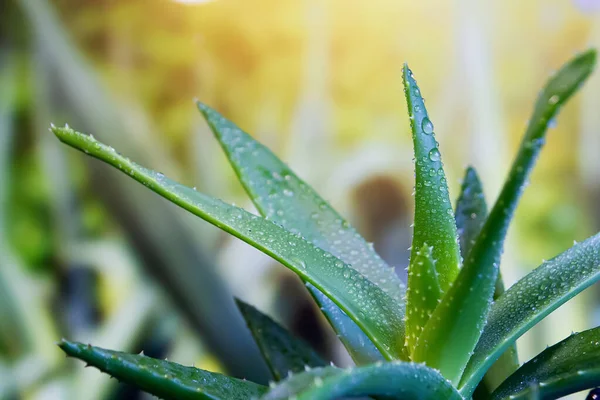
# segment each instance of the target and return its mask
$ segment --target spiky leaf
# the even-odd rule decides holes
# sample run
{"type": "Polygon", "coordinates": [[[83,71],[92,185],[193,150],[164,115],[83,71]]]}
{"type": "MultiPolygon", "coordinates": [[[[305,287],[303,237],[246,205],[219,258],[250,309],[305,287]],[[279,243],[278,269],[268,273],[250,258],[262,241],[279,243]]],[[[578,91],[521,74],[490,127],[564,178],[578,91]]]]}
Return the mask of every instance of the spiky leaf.
{"type": "Polygon", "coordinates": [[[537,103],[529,126],[505,184],[482,230],[465,261],[460,274],[425,328],[417,349],[417,360],[427,360],[428,364],[441,370],[443,374],[457,385],[471,353],[478,341],[484,326],[495,288],[500,258],[507,229],[522,191],[543,143],[548,124],[556,114],[560,106],[569,98],[592,71],[596,56],[594,51],[589,51],[576,57],[565,65],[549,82],[543,90],[537,103]]]}
{"type": "Polygon", "coordinates": [[[403,79],[413,139],[415,159],[415,210],[410,269],[418,251],[426,243],[433,247],[433,256],[437,261],[436,267],[442,291],[446,291],[450,286],[458,274],[460,263],[460,257],[457,239],[457,231],[441,157],[435,137],[433,125],[428,116],[420,90],[409,67],[404,64],[403,79]]]}
{"type": "Polygon", "coordinates": [[[425,243],[420,250],[416,252],[412,260],[408,275],[407,306],[407,314],[406,327],[407,331],[406,342],[410,351],[413,351],[418,338],[431,315],[437,306],[441,295],[441,290],[436,269],[436,261],[433,259],[432,248],[425,243]]]}
{"type": "Polygon", "coordinates": [[[459,239],[461,255],[466,258],[468,254],[486,220],[488,211],[481,182],[474,168],[469,166],[466,170],[461,187],[461,191],[456,204],[455,216],[459,239]]]}
{"type": "Polygon", "coordinates": [[[266,387],[248,381],[232,378],[227,376],[152,358],[146,356],[129,354],[63,340],[58,344],[67,355],[80,359],[123,382],[136,386],[143,390],[160,398],[178,400],[182,399],[197,400],[245,400],[258,397],[267,391],[266,387]]]}
{"type": "MultiPolygon", "coordinates": [[[[345,219],[344,219],[307,184],[301,179],[271,151],[213,109],[197,101],[197,106],[206,119],[228,158],[238,177],[260,213],[290,231],[299,233],[306,239],[350,265],[394,299],[399,314],[404,313],[404,284],[395,273],[345,219]]],[[[356,332],[355,325],[350,318],[333,318],[334,329],[341,335],[345,332],[356,332]]],[[[404,326],[396,327],[398,335],[403,335],[404,326]]],[[[321,308],[331,309],[331,304],[319,303],[321,308]]],[[[348,348],[351,353],[361,352],[364,350],[348,348]]],[[[346,345],[351,345],[353,341],[344,341],[346,345]]],[[[320,297],[314,298],[320,303],[320,297]]],[[[369,339],[364,337],[365,343],[369,339]]]]}
{"type": "Polygon", "coordinates": [[[384,360],[382,355],[360,328],[328,298],[312,285],[307,284],[307,287],[319,304],[322,312],[333,327],[336,327],[336,331],[340,340],[348,351],[351,357],[357,365],[364,365],[379,361],[384,360]]]}
{"type": "Polygon", "coordinates": [[[291,377],[283,381],[263,396],[261,400],[281,400],[293,398],[300,400],[326,400],[350,397],[369,396],[375,396],[379,398],[396,398],[410,400],[437,400],[441,399],[454,400],[462,399],[456,390],[437,372],[421,364],[398,362],[378,363],[372,365],[343,370],[331,367],[314,369],[291,377]]]}
{"type": "Polygon", "coordinates": [[[252,306],[238,299],[236,302],[247,324],[249,329],[257,344],[275,380],[279,381],[291,372],[297,372],[302,371],[307,367],[313,367],[326,366],[327,364],[309,345],[294,337],[286,330],[266,315],[262,313],[252,306]]]}
{"type": "Polygon", "coordinates": [[[403,338],[399,337],[396,328],[403,326],[402,317],[393,299],[374,284],[347,264],[301,237],[268,220],[198,192],[193,189],[175,182],[161,174],[138,165],[92,137],[75,131],[67,127],[63,128],[52,127],[52,130],[61,141],[115,167],[170,201],[251,245],[280,262],[317,288],[339,306],[369,337],[386,358],[391,359],[403,357],[403,338]]]}
{"type": "MultiPolygon", "coordinates": [[[[487,217],[487,208],[482,185],[476,171],[473,167],[467,167],[461,187],[461,192],[458,198],[455,212],[462,257],[467,257],[470,250],[480,232],[487,217]]],[[[476,399],[488,397],[495,388],[519,367],[516,344],[513,344],[496,362],[487,372],[474,395],[476,399]]],[[[501,273],[499,270],[494,295],[494,301],[505,291],[501,273]]]]}
{"type": "Polygon", "coordinates": [[[467,368],[460,386],[461,392],[468,397],[474,387],[494,361],[520,336],[561,305],[600,279],[600,233],[578,244],[553,259],[544,263],[511,287],[494,303],[488,318],[488,322],[467,368]]]}
{"type": "MultiPolygon", "coordinates": [[[[560,108],[575,92],[592,72],[596,61],[596,53],[593,49],[577,56],[564,65],[547,83],[541,93],[536,103],[532,117],[528,126],[517,155],[512,165],[509,175],[491,212],[465,262],[464,270],[474,270],[484,278],[478,280],[479,290],[483,297],[493,290],[496,280],[497,271],[507,230],[518,201],[539,153],[545,141],[545,136],[549,123],[556,115],[560,108]]],[[[480,325],[484,321],[488,308],[481,308],[481,318],[480,325]]]]}
{"type": "Polygon", "coordinates": [[[579,333],[574,334],[555,345],[548,348],[520,368],[492,393],[492,400],[511,399],[527,399],[533,386],[537,388],[539,397],[545,399],[553,399],[600,385],[600,328],[596,328],[579,333]]]}

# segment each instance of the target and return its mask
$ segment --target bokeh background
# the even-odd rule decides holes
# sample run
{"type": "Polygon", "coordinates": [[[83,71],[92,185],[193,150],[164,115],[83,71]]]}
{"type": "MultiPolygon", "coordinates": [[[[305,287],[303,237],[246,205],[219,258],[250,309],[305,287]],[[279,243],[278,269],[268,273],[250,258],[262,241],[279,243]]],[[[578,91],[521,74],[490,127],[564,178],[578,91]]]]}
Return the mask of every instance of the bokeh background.
{"type": "MultiPolygon", "coordinates": [[[[269,314],[342,366],[351,362],[298,281],[287,270],[250,247],[175,207],[131,180],[57,142],[47,129],[52,121],[91,133],[139,162],[219,198],[252,209],[218,145],[193,104],[194,97],[214,107],[273,150],[357,226],[378,251],[402,275],[407,264],[411,232],[413,169],[409,127],[401,80],[402,62],[408,62],[419,80],[441,145],[452,196],[456,198],[463,170],[470,163],[480,171],[489,204],[495,199],[519,142],[537,94],[548,76],[576,52],[600,45],[600,2],[596,0],[413,1],[405,0],[227,0],[202,1],[140,0],[0,0],[0,399],[144,399],[145,395],[64,357],[54,343],[62,337],[154,356],[265,382],[267,373],[231,300],[235,295],[269,314]]],[[[596,73],[557,118],[511,227],[502,267],[508,285],[547,259],[600,230],[600,73],[596,73]]],[[[600,289],[595,286],[547,318],[518,342],[522,361],[575,331],[600,325],[600,289]]]]}

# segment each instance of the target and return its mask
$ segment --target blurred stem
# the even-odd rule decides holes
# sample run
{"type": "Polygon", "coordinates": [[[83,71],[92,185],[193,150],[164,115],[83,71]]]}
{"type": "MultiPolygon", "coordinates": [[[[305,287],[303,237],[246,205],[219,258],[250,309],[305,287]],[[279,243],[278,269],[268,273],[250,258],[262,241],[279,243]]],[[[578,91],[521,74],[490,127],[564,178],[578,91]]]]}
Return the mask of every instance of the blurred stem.
{"type": "MultiPolygon", "coordinates": [[[[200,334],[205,343],[224,364],[229,373],[265,384],[268,379],[268,371],[226,287],[203,251],[194,229],[181,221],[183,213],[148,191],[96,162],[88,159],[92,174],[91,186],[119,222],[142,261],[143,266],[159,281],[200,334]]],[[[128,155],[150,165],[161,164],[161,170],[174,177],[178,176],[175,165],[151,139],[129,130],[110,97],[103,89],[98,79],[71,43],[48,2],[43,0],[21,0],[20,4],[34,32],[45,50],[43,67],[56,73],[54,81],[60,86],[69,106],[73,108],[83,129],[92,132],[107,142],[117,144],[128,155]]]]}

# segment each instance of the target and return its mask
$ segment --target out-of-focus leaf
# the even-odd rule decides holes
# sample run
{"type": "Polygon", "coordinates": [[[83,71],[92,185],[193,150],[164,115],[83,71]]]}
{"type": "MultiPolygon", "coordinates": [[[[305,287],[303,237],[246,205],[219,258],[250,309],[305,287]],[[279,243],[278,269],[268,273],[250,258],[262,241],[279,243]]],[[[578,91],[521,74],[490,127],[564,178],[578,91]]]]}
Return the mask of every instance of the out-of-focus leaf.
{"type": "Polygon", "coordinates": [[[78,343],[62,340],[59,345],[67,355],[80,359],[123,382],[134,385],[149,393],[161,398],[177,400],[182,399],[231,400],[245,400],[259,396],[266,391],[266,387],[247,381],[232,378],[227,376],[148,357],[107,350],[78,343]]]}
{"type": "Polygon", "coordinates": [[[498,387],[492,394],[492,400],[511,399],[527,399],[533,386],[537,389],[539,398],[554,399],[573,393],[598,386],[600,379],[600,328],[594,328],[571,336],[555,345],[548,348],[521,367],[498,387]]]}
{"type": "Polygon", "coordinates": [[[302,371],[307,367],[318,367],[328,365],[309,345],[294,337],[285,329],[278,324],[269,317],[265,315],[252,306],[237,299],[237,304],[260,350],[276,381],[281,380],[290,373],[302,371]]]}
{"type": "MultiPolygon", "coordinates": [[[[468,166],[461,187],[461,192],[457,201],[455,214],[461,248],[461,253],[463,257],[467,256],[487,217],[487,208],[482,185],[474,168],[468,166]]],[[[505,379],[519,367],[516,344],[513,344],[496,362],[487,372],[474,394],[475,399],[488,398],[492,391],[505,379]]],[[[499,270],[494,295],[494,301],[505,291],[502,277],[499,270]]]]}
{"type": "Polygon", "coordinates": [[[351,357],[357,365],[363,365],[384,360],[383,356],[361,329],[331,300],[312,285],[307,284],[307,286],[319,304],[323,313],[332,326],[336,327],[338,334],[340,340],[348,351],[351,357]]]}
{"type": "MultiPolygon", "coordinates": [[[[397,313],[402,314],[404,309],[404,285],[391,267],[387,265],[368,243],[357,233],[355,229],[309,186],[296,175],[268,149],[211,108],[197,101],[198,108],[202,112],[226,154],[238,177],[261,214],[292,232],[299,233],[307,240],[348,264],[388,294],[397,304],[397,313]]],[[[334,328],[340,336],[345,332],[355,332],[354,327],[335,324],[354,324],[349,318],[333,318],[334,328]]],[[[394,327],[399,335],[403,335],[404,325],[394,327]]],[[[350,353],[362,352],[364,348],[359,349],[349,349],[350,353]]],[[[352,341],[342,341],[347,345],[352,345],[352,341]]],[[[330,303],[326,308],[332,308],[330,303]]]]}
{"type": "Polygon", "coordinates": [[[408,277],[409,286],[407,292],[407,319],[406,323],[408,335],[406,339],[410,351],[412,352],[417,342],[418,338],[431,315],[437,306],[441,295],[441,291],[436,270],[436,262],[433,258],[432,252],[432,248],[425,243],[420,250],[414,253],[408,277]]]}
{"type": "Polygon", "coordinates": [[[461,191],[456,204],[455,216],[459,239],[461,255],[466,258],[469,252],[486,220],[488,211],[481,182],[474,168],[469,166],[466,170],[461,187],[461,191]]]}
{"type": "Polygon", "coordinates": [[[403,351],[403,343],[399,341],[395,327],[402,325],[402,316],[398,314],[393,300],[383,291],[347,264],[305,240],[299,235],[289,232],[280,226],[263,218],[200,193],[176,182],[157,172],[143,168],[92,137],[75,131],[69,128],[52,128],[53,131],[61,141],[107,163],[120,170],[172,202],[255,247],[292,270],[303,279],[312,284],[331,299],[351,317],[371,339],[381,352],[389,359],[399,358],[403,351]]]}
{"type": "MultiPolygon", "coordinates": [[[[595,66],[597,53],[593,50],[589,50],[577,56],[565,64],[546,84],[537,101],[531,118],[517,155],[513,163],[507,179],[495,204],[482,230],[465,261],[464,270],[466,274],[470,273],[476,286],[468,285],[475,294],[484,298],[492,291],[496,283],[497,273],[506,233],[518,201],[539,153],[545,141],[545,134],[549,124],[561,107],[576,91],[591,73],[595,66]]],[[[480,311],[481,317],[474,343],[476,343],[482,330],[484,321],[489,309],[489,304],[480,311]]],[[[499,353],[492,362],[500,356],[499,353]]]]}
{"type": "Polygon", "coordinates": [[[300,400],[321,400],[363,396],[378,396],[385,398],[432,400],[446,399],[451,400],[458,400],[463,399],[454,388],[439,373],[421,364],[401,362],[392,362],[388,363],[377,363],[372,365],[343,370],[332,367],[318,368],[295,375],[283,381],[263,396],[261,400],[281,400],[293,398],[300,400]]]}
{"type": "Polygon", "coordinates": [[[516,339],[561,305],[600,279],[600,233],[578,244],[553,259],[544,263],[508,289],[492,306],[485,329],[465,372],[460,388],[463,395],[468,396],[489,367],[516,339]]]}
{"type": "MultiPolygon", "coordinates": [[[[247,331],[225,283],[220,278],[211,260],[203,250],[201,236],[196,225],[190,224],[186,215],[159,198],[149,197],[143,188],[133,185],[116,171],[107,171],[96,163],[90,163],[90,187],[104,203],[123,229],[144,267],[164,288],[203,339],[203,341],[219,359],[230,374],[266,383],[269,375],[258,350],[247,331]],[[225,330],[216,327],[228,326],[225,330]],[[212,304],[220,304],[217,309],[212,304]]],[[[52,73],[52,89],[61,94],[56,98],[65,99],[64,113],[79,121],[102,138],[118,144],[121,149],[145,163],[156,162],[171,173],[176,170],[174,163],[157,143],[151,139],[139,125],[150,125],[139,115],[134,118],[123,118],[117,101],[110,96],[93,68],[78,51],[61,24],[51,4],[45,0],[22,0],[17,3],[45,53],[38,61],[44,70],[52,73]]]]}
{"type": "Polygon", "coordinates": [[[413,238],[411,256],[411,266],[416,254],[422,247],[426,243],[432,247],[433,258],[437,261],[436,266],[439,281],[442,292],[446,292],[458,274],[460,262],[459,246],[457,240],[457,230],[440,153],[435,137],[433,124],[429,118],[420,90],[409,67],[404,64],[403,79],[413,139],[415,160],[415,212],[413,238]]]}

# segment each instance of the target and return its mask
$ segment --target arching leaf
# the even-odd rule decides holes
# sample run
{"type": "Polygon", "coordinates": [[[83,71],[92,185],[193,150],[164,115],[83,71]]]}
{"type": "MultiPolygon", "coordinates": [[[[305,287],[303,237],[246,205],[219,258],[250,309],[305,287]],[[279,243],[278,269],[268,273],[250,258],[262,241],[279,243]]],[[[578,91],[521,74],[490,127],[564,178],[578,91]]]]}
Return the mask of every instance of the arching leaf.
{"type": "Polygon", "coordinates": [[[378,363],[372,365],[343,370],[331,367],[314,369],[293,376],[283,381],[263,396],[260,400],[281,400],[294,398],[298,400],[330,400],[348,397],[369,396],[375,396],[383,398],[395,398],[409,400],[463,400],[456,390],[439,373],[421,364],[398,362],[378,363]]]}
{"type": "Polygon", "coordinates": [[[548,348],[520,368],[499,386],[492,394],[491,400],[528,399],[533,388],[538,391],[539,398],[548,399],[554,399],[587,389],[596,387],[600,385],[600,328],[594,328],[571,336],[555,345],[548,348]]]}
{"type": "Polygon", "coordinates": [[[550,313],[589,286],[600,280],[600,233],[578,244],[553,259],[544,263],[508,289],[493,305],[488,318],[488,322],[462,379],[460,389],[464,396],[468,397],[483,375],[495,360],[518,338],[550,313]]]}
{"type": "MultiPolygon", "coordinates": [[[[388,294],[397,305],[398,314],[404,313],[404,285],[391,267],[387,265],[368,243],[360,236],[352,226],[272,152],[213,109],[197,101],[197,106],[204,116],[223,149],[243,186],[261,214],[292,232],[298,233],[309,241],[348,264],[388,294]]],[[[357,333],[355,324],[348,318],[332,318],[331,321],[336,332],[342,336],[347,332],[357,333]]],[[[404,325],[394,327],[400,337],[404,334],[404,325]]],[[[324,306],[319,297],[315,297],[321,308],[331,309],[331,304],[324,306]]],[[[346,346],[351,346],[353,341],[342,340],[346,346]]],[[[360,352],[364,349],[349,349],[350,353],[360,352]]]]}
{"type": "Polygon", "coordinates": [[[268,220],[198,192],[193,189],[178,183],[159,173],[140,166],[90,136],[75,131],[67,127],[63,128],[52,127],[52,130],[61,141],[107,163],[120,170],[172,202],[227,232],[239,238],[280,262],[318,289],[333,301],[360,327],[387,359],[404,357],[403,339],[395,328],[403,326],[402,317],[394,300],[374,284],[347,264],[301,237],[268,220]]]}
{"type": "Polygon", "coordinates": [[[73,342],[63,340],[58,344],[67,355],[80,359],[117,379],[122,382],[134,385],[147,392],[163,399],[184,400],[245,400],[258,397],[267,391],[266,387],[254,383],[191,367],[187,367],[171,362],[156,359],[141,355],[136,355],[113,351],[73,342]]]}

